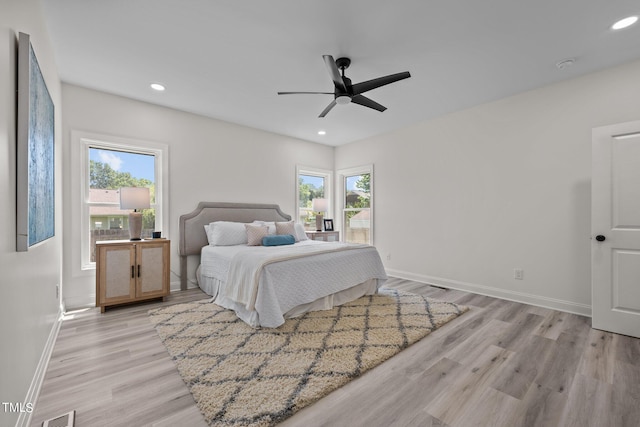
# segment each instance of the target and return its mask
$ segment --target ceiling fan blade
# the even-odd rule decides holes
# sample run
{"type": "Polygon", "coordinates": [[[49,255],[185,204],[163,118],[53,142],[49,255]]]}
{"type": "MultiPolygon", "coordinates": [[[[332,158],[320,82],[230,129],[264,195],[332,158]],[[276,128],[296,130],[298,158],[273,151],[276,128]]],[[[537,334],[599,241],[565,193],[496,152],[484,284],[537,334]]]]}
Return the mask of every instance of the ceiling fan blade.
{"type": "Polygon", "coordinates": [[[321,118],[325,117],[328,112],[336,105],[336,101],[334,99],[321,113],[319,116],[319,118],[321,118]]]}
{"type": "Polygon", "coordinates": [[[411,77],[409,72],[403,72],[377,78],[352,85],[354,95],[360,94],[379,87],[398,81],[404,79],[411,77]]]}
{"type": "Polygon", "coordinates": [[[354,103],[367,107],[371,108],[378,111],[382,112],[386,110],[386,107],[385,107],[378,103],[362,95],[355,95],[351,98],[351,102],[354,103]]]}
{"type": "Polygon", "coordinates": [[[331,55],[322,55],[326,66],[336,87],[342,92],[345,93],[347,92],[346,87],[334,59],[331,55]]]}
{"type": "Polygon", "coordinates": [[[323,94],[334,95],[334,93],[332,92],[277,92],[278,95],[300,94],[323,94]]]}

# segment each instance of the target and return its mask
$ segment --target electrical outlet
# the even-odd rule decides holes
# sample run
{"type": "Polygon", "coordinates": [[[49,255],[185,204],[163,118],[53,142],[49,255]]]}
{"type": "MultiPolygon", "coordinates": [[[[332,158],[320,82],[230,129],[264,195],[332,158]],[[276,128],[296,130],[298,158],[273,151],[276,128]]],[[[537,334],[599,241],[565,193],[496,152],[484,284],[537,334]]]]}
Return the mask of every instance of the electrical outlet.
{"type": "Polygon", "coordinates": [[[513,270],[514,278],[514,279],[521,280],[523,280],[524,273],[523,269],[517,268],[513,270]]]}
{"type": "Polygon", "coordinates": [[[391,259],[391,255],[392,254],[388,253],[386,258],[389,262],[391,259]]]}

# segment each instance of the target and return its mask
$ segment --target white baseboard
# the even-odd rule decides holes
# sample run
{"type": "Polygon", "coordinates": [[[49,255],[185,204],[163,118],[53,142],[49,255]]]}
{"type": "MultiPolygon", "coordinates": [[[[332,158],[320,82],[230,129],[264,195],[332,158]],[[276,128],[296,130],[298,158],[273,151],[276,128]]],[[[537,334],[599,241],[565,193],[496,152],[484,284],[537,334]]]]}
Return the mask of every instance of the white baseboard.
{"type": "Polygon", "coordinates": [[[95,293],[91,293],[93,294],[83,296],[69,297],[64,296],[65,306],[70,310],[91,307],[95,307],[96,301],[95,293]]]}
{"type": "Polygon", "coordinates": [[[570,313],[591,317],[592,311],[591,305],[582,304],[569,301],[502,289],[488,286],[465,282],[429,276],[391,269],[386,269],[387,275],[395,277],[443,287],[446,288],[460,290],[476,294],[484,295],[511,301],[523,303],[570,313]]]}
{"type": "Polygon", "coordinates": [[[170,282],[170,291],[173,292],[178,291],[180,290],[180,286],[181,284],[179,280],[178,281],[174,281],[170,282]]]}
{"type": "MultiPolygon", "coordinates": [[[[170,287],[170,288],[172,292],[181,290],[181,282],[179,281],[174,281],[176,282],[171,282],[170,287]]],[[[187,280],[187,289],[194,289],[199,287],[197,283],[196,282],[191,280],[187,280]]]]}
{"type": "MultiPolygon", "coordinates": [[[[89,295],[70,297],[65,297],[65,306],[72,310],[77,309],[89,307],[95,307],[96,298],[95,293],[89,295]]],[[[170,292],[180,291],[180,281],[171,281],[170,284],[170,292]]],[[[197,285],[190,282],[188,284],[188,289],[197,288],[197,285]]]]}
{"type": "MultiPolygon", "coordinates": [[[[52,327],[48,338],[38,364],[24,402],[33,404],[35,410],[35,407],[47,369],[62,322],[63,316],[63,309],[61,305],[57,318],[52,327]]],[[[31,424],[31,420],[33,411],[29,412],[21,412],[16,423],[16,427],[27,427],[31,424]]]]}

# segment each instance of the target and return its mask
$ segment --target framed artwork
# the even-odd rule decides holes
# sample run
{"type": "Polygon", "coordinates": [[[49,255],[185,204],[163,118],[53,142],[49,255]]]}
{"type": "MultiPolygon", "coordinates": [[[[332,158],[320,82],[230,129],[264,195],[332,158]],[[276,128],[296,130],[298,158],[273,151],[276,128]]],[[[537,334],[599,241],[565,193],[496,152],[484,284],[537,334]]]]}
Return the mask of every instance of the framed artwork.
{"type": "Polygon", "coordinates": [[[333,220],[334,219],[324,219],[324,231],[334,231],[333,220]]]}
{"type": "Polygon", "coordinates": [[[55,230],[55,188],[54,184],[55,168],[54,145],[54,105],[44,80],[28,34],[20,33],[18,48],[18,92],[17,133],[17,170],[16,245],[17,251],[26,251],[31,247],[54,236],[55,230]]]}

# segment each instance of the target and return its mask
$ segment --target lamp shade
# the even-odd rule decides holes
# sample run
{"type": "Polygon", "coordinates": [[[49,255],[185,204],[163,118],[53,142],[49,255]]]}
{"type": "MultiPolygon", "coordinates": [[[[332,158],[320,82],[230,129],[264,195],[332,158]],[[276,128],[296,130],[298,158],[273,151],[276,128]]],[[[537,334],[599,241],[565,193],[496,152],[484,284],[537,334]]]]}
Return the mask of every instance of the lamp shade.
{"type": "Polygon", "coordinates": [[[312,210],[316,212],[326,212],[328,209],[328,199],[324,198],[317,198],[312,200],[312,210]]]}
{"type": "Polygon", "coordinates": [[[143,187],[124,187],[120,189],[120,208],[124,210],[127,209],[141,210],[150,208],[150,195],[149,188],[143,187]]]}

